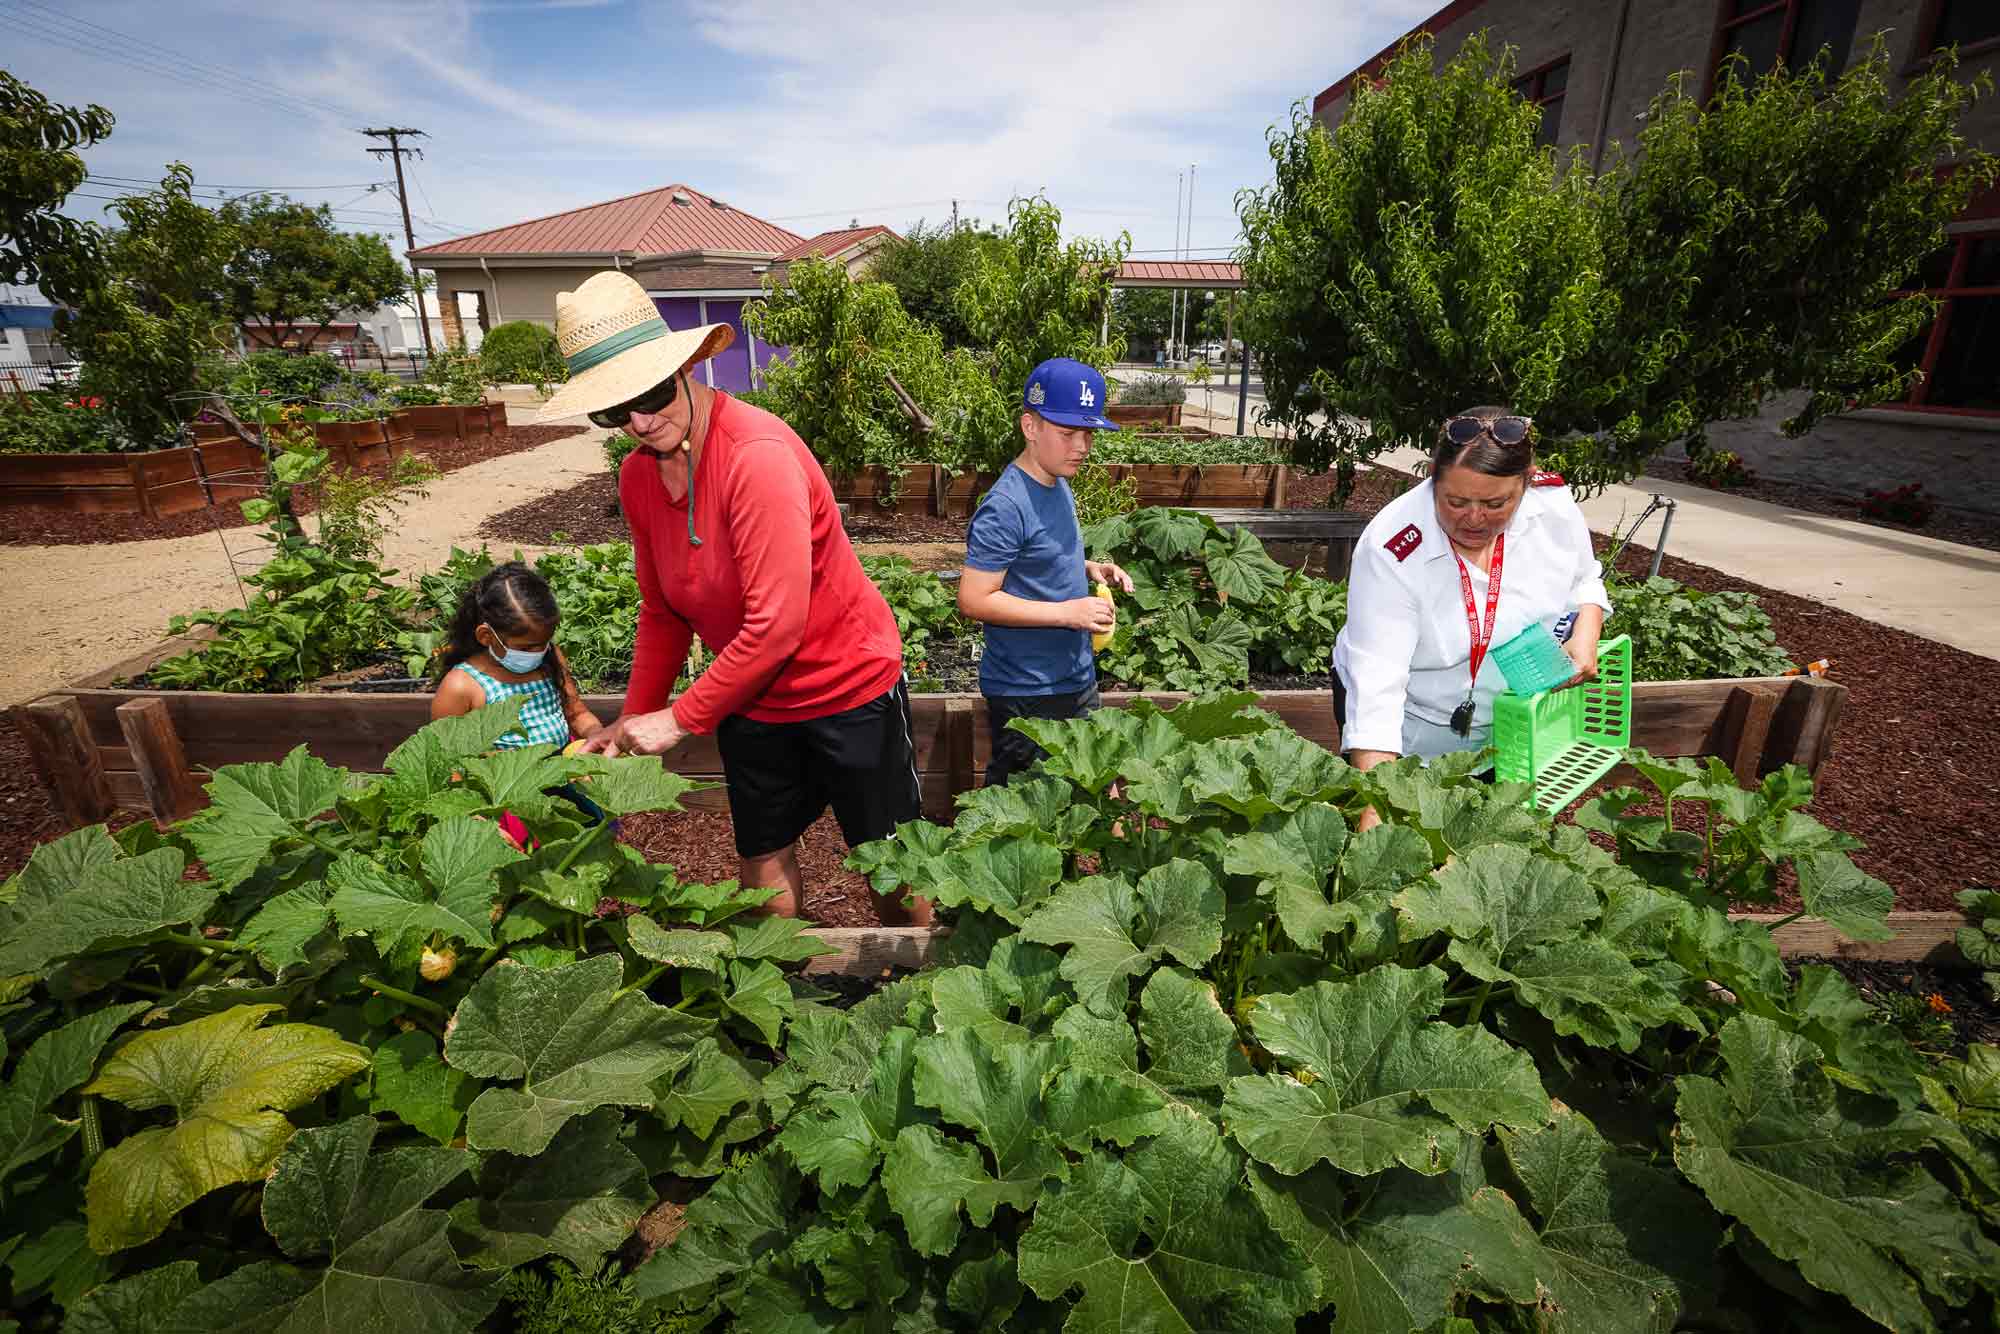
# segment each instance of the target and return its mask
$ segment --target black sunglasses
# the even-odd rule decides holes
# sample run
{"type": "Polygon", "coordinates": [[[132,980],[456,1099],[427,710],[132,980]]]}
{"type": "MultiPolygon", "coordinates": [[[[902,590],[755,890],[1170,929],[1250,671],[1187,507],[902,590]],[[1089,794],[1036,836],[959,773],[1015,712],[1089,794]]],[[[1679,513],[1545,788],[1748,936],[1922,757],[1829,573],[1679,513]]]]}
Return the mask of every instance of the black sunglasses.
{"type": "Polygon", "coordinates": [[[589,413],[588,418],[595,425],[607,428],[623,428],[635,413],[651,415],[659,413],[675,401],[678,395],[678,375],[663,382],[645,394],[613,407],[589,413]]]}
{"type": "Polygon", "coordinates": [[[1516,446],[1527,440],[1532,432],[1532,419],[1513,415],[1490,418],[1460,415],[1448,419],[1444,425],[1445,436],[1453,445],[1470,445],[1484,433],[1503,446],[1516,446]]]}

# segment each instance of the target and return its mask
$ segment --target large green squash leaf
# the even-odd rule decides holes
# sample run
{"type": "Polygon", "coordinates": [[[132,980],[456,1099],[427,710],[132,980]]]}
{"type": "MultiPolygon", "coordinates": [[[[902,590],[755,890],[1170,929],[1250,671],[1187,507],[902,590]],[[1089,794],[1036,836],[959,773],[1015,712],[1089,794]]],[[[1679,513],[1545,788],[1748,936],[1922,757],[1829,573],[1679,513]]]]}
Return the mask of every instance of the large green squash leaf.
{"type": "Polygon", "coordinates": [[[869,1084],[860,1090],[825,1089],[794,1114],[779,1137],[779,1143],[805,1173],[816,1178],[824,1190],[866,1185],[904,1126],[935,1123],[936,1113],[917,1105],[913,1085],[916,1032],[900,1028],[890,1031],[879,1050],[869,1084]]]}
{"type": "Polygon", "coordinates": [[[1530,1227],[1505,1192],[1486,1184],[1475,1142],[1453,1152],[1453,1169],[1433,1177],[1396,1167],[1365,1182],[1321,1164],[1290,1178],[1260,1164],[1251,1166],[1250,1189],[1265,1216],[1283,1239],[1301,1251],[1317,1280],[1320,1305],[1331,1303],[1336,1334],[1373,1334],[1434,1328],[1460,1295],[1527,1303],[1538,1296],[1537,1251],[1530,1227]]]}
{"type": "Polygon", "coordinates": [[[397,802],[413,806],[451,787],[455,773],[462,771],[466,762],[493,748],[498,739],[518,727],[522,699],[518,696],[483,706],[467,714],[429,722],[390,752],[384,763],[390,777],[385,781],[383,791],[397,802]]]}
{"type": "Polygon", "coordinates": [[[679,1299],[682,1304],[706,1290],[721,1276],[749,1268],[756,1259],[784,1243],[793,1230],[793,1209],[801,1190],[801,1179],[784,1154],[771,1149],[735,1164],[720,1176],[708,1192],[687,1207],[685,1230],[633,1272],[634,1294],[643,1300],[679,1299]]]}
{"type": "Polygon", "coordinates": [[[106,1254],[151,1240],[188,1204],[220,1186],[261,1178],[292,1136],[294,1128],[282,1113],[308,1102],[369,1065],[369,1052],[316,1025],[291,1023],[259,1028],[281,1005],[246,1005],[134,1038],[111,1057],[85,1092],[105,1096],[135,1109],[172,1108],[174,1124],[137,1131],[106,1151],[93,1165],[85,1194],[91,1246],[106,1254]]]}
{"type": "Polygon", "coordinates": [[[1095,875],[1056,892],[1028,917],[1019,934],[1025,941],[1065,947],[1060,970],[1087,1006],[1101,1013],[1121,1013],[1129,995],[1129,977],[1144,973],[1166,955],[1195,968],[1209,961],[1221,946],[1223,895],[1212,873],[1200,862],[1177,858],[1146,871],[1135,888],[1120,876],[1095,875]]]}
{"type": "Polygon", "coordinates": [[[492,822],[469,816],[457,816],[437,823],[424,835],[419,851],[422,881],[356,852],[343,855],[330,866],[327,880],[333,891],[329,905],[345,934],[369,934],[384,955],[395,952],[398,945],[434,933],[482,947],[492,946],[492,908],[503,892],[495,877],[500,868],[525,860],[492,822]]]}
{"type": "Polygon", "coordinates": [[[1546,1123],[1552,1111],[1530,1055],[1480,1028],[1453,1026],[1433,1019],[1443,1003],[1444,976],[1439,970],[1381,967],[1347,983],[1323,982],[1288,996],[1260,997],[1250,1017],[1255,1036],[1274,1055],[1312,1080],[1277,1073],[1232,1079],[1225,1097],[1223,1123],[1254,1158],[1293,1175],[1322,1160],[1360,1176],[1380,1172],[1399,1162],[1419,1172],[1436,1173],[1449,1168],[1462,1131],[1482,1133],[1496,1123],[1526,1129],[1546,1123]]]}
{"type": "Polygon", "coordinates": [[[445,1334],[474,1329],[496,1308],[501,1275],[462,1267],[447,1238],[448,1214],[421,1206],[434,1194],[460,1177],[472,1163],[470,1153],[435,1147],[401,1147],[370,1153],[378,1123],[365,1115],[325,1127],[301,1130],[286,1147],[264,1192],[263,1219],[285,1253],[301,1261],[325,1257],[324,1267],[262,1261],[237,1270],[180,1302],[162,1325],[173,1334],[218,1331],[264,1334],[445,1334]]]}
{"type": "Polygon", "coordinates": [[[519,1088],[486,1088],[468,1111],[467,1139],[471,1147],[533,1156],[542,1152],[565,1121],[603,1105],[652,1106],[651,1082],[679,1067],[711,1025],[657,1004],[640,993],[619,993],[623,964],[618,955],[608,953],[550,969],[532,968],[503,960],[483,975],[459,1005],[446,1036],[445,1059],[453,1067],[487,1080],[521,1081],[519,1088]]]}
{"type": "Polygon", "coordinates": [[[144,1001],[104,1008],[42,1035],[16,1062],[4,1087],[0,1087],[0,1182],[24,1166],[57,1149],[78,1131],[79,1123],[57,1117],[48,1111],[59,1097],[86,1082],[101,1050],[120,1026],[150,1005],[144,1001]]]}
{"type": "Polygon", "coordinates": [[[379,1045],[373,1054],[370,1106],[377,1111],[391,1113],[416,1130],[441,1144],[448,1144],[456,1137],[459,1127],[478,1090],[476,1084],[461,1071],[451,1068],[440,1057],[437,1041],[424,1031],[412,1031],[391,1037],[379,1045]]]}
{"type": "MultiPolygon", "coordinates": [[[[1047,1039],[990,1048],[971,1029],[956,1029],[927,1040],[918,1047],[913,1083],[917,1103],[940,1110],[942,1120],[971,1129],[992,1158],[991,1177],[999,1183],[994,1199],[1025,1209],[1040,1191],[1043,1180],[1065,1174],[1065,1159],[1048,1139],[1042,1103],[1042,1088],[1062,1059],[1062,1045],[1047,1039]]],[[[975,1213],[974,1222],[983,1226],[990,1218],[990,1209],[984,1218],[975,1213]]]]}
{"type": "Polygon", "coordinates": [[[1074,1334],[1118,1334],[1138,1330],[1182,1331],[1207,1330],[1280,1334],[1313,1305],[1316,1284],[1303,1254],[1272,1229],[1244,1187],[1242,1160],[1204,1118],[1185,1112],[1174,1115],[1165,1131],[1121,1159],[1096,1152],[1077,1165],[1069,1180],[1048,1189],[1019,1245],[1019,1277],[1036,1294],[1052,1302],[1079,1288],[1082,1292],[1064,1328],[1074,1334]]]}
{"type": "Polygon", "coordinates": [[[623,1243],[654,1198],[640,1160],[618,1140],[624,1114],[608,1106],[569,1122],[557,1134],[546,1153],[529,1159],[502,1152],[484,1156],[475,1173],[482,1194],[453,1206],[451,1217],[459,1255],[480,1268],[507,1269],[553,1253],[590,1273],[605,1254],[623,1243]]]}
{"type": "Polygon", "coordinates": [[[1582,1114],[1561,1106],[1549,1126],[1522,1133],[1502,1128],[1499,1139],[1540,1223],[1537,1230],[1545,1255],[1537,1270],[1550,1290],[1543,1316],[1550,1334],[1585,1334],[1614,1329],[1670,1334],[1681,1312],[1715,1287],[1714,1253],[1722,1243],[1722,1224],[1701,1198],[1674,1175],[1611,1147],[1582,1114]]]}
{"type": "Polygon", "coordinates": [[[138,857],[90,860],[77,878],[57,888],[30,887],[15,901],[16,919],[5,942],[0,944],[0,978],[45,973],[55,962],[88,952],[129,944],[166,927],[200,921],[208,912],[223,888],[217,881],[183,881],[184,857],[176,848],[160,848],[138,857]]]}
{"type": "Polygon", "coordinates": [[[1835,1087],[1819,1067],[1819,1053],[1810,1041],[1760,1017],[1743,1015],[1726,1023],[1720,1041],[1727,1068],[1723,1081],[1689,1075],[1678,1080],[1675,1162],[1718,1209],[1742,1222],[1774,1255],[1795,1262],[1808,1282],[1843,1296],[1871,1318],[1893,1329],[1933,1328],[1923,1292],[1948,1298],[1975,1274],[1990,1280],[2000,1269],[2000,1250],[1983,1236],[1976,1221],[1910,1156],[1936,1138],[1938,1119],[1835,1087]]]}
{"type": "Polygon", "coordinates": [[[348,774],[310,755],[302,744],[289,753],[283,762],[231,765],[218,769],[206,787],[211,804],[187,822],[183,828],[213,880],[216,891],[231,889],[251,877],[278,842],[299,837],[309,823],[333,808],[347,786],[348,774]]]}
{"type": "Polygon", "coordinates": [[[64,1334],[159,1334],[177,1306],[202,1287],[196,1261],[182,1260],[115,1282],[98,1285],[68,1310],[63,1327],[64,1334]]]}

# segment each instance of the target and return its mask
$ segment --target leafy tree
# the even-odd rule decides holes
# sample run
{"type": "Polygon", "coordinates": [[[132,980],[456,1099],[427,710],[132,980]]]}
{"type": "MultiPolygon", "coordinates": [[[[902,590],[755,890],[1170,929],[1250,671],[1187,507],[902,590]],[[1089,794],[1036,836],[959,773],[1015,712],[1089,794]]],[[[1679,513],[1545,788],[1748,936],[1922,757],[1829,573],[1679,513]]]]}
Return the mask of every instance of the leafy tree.
{"type": "Polygon", "coordinates": [[[998,229],[969,221],[955,229],[943,222],[929,227],[921,220],[902,241],[889,244],[877,251],[866,277],[892,285],[905,312],[937,329],[947,349],[976,346],[973,336],[954,303],[957,288],[971,273],[979,255],[994,252],[1001,243],[998,229]]]}
{"type": "Polygon", "coordinates": [[[83,361],[83,389],[106,399],[108,409],[136,442],[170,443],[200,406],[195,388],[204,363],[225,347],[227,318],[219,304],[225,265],[237,246],[234,226],[192,199],[192,171],[175,162],[153,192],[122,197],[109,206],[122,225],[109,233],[93,228],[91,240],[75,248],[47,254],[41,260],[45,291],[67,306],[57,320],[64,344],[83,361]]]}
{"type": "Polygon", "coordinates": [[[108,110],[94,104],[79,108],[57,104],[5,71],[0,69],[0,282],[33,283],[40,281],[42,255],[87,250],[96,240],[96,231],[89,223],[57,213],[67,196],[83,183],[87,169],[77,150],[94,145],[110,135],[115,120],[108,110]]]}
{"type": "Polygon", "coordinates": [[[545,326],[526,320],[517,320],[501,324],[486,334],[480,345],[479,356],[487,379],[496,383],[528,383],[561,377],[566,373],[555,335],[545,326]]]}
{"type": "Polygon", "coordinates": [[[1655,100],[1635,155],[1592,177],[1576,150],[1565,160],[1536,146],[1537,113],[1511,91],[1512,52],[1494,58],[1481,34],[1438,68],[1427,40],[1407,45],[1380,86],[1360,86],[1332,136],[1297,107],[1290,128],[1272,132],[1273,186],[1239,196],[1248,295],[1243,324],[1265,372],[1271,418],[1292,428],[1299,464],[1336,467],[1343,496],[1359,462],[1404,441],[1428,439],[1443,416],[1472,403],[1505,402],[1537,418],[1548,456],[1574,481],[1591,488],[1627,478],[1668,442],[1685,438],[1698,451],[1707,422],[1751,413],[1772,394],[1804,390],[1808,405],[1786,428],[1800,434],[1821,414],[1898,395],[1909,380],[1895,354],[1928,316],[1928,302],[1895,295],[1972,191],[1993,178],[1993,159],[1963,152],[1957,120],[1987,85],[1955,82],[1946,58],[1892,99],[1883,44],[1835,82],[1816,67],[1798,76],[1778,72],[1747,88],[1732,64],[1706,108],[1675,81],[1655,100]],[[1942,176],[1932,168],[1957,157],[1958,170],[1942,176]]]}
{"type": "Polygon", "coordinates": [[[1112,283],[1131,244],[1128,233],[1107,244],[1093,239],[1061,240],[1061,212],[1041,196],[1013,200],[1003,245],[980,251],[972,273],[956,288],[955,304],[1003,396],[1018,396],[1034,366],[1051,357],[1069,356],[1104,369],[1113,364],[1123,352],[1123,336],[1099,341],[1112,283]]]}
{"type": "Polygon", "coordinates": [[[748,312],[749,326],[759,339],[789,349],[789,356],[767,366],[759,401],[795,428],[830,472],[847,473],[868,465],[892,466],[921,459],[954,468],[998,468],[1013,449],[1014,429],[1007,407],[979,362],[963,348],[946,353],[940,332],[905,313],[892,286],[876,281],[854,282],[841,264],[814,257],[791,263],[784,287],[775,287],[748,312]],[[891,376],[933,422],[931,432],[921,431],[890,384],[891,376]]]}
{"type": "Polygon", "coordinates": [[[225,204],[222,216],[241,233],[240,248],[228,264],[228,293],[232,311],[239,322],[264,321],[279,345],[290,339],[299,323],[326,325],[348,310],[369,311],[410,294],[410,279],[382,236],[339,231],[327,204],[312,205],[265,193],[225,204]]]}

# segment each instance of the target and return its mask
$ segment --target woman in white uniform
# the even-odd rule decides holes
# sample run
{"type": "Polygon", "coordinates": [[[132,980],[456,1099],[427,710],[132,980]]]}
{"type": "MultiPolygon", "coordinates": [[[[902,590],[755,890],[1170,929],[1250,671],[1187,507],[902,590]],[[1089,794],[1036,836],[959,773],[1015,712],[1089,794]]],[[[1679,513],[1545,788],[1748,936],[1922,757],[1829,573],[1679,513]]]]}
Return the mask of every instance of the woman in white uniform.
{"type": "Polygon", "coordinates": [[[1601,625],[1611,607],[1582,513],[1560,477],[1533,468],[1533,422],[1501,408],[1479,406],[1451,418],[1440,429],[1429,478],[1382,509],[1358,541],[1350,582],[1347,619],[1334,647],[1335,690],[1343,747],[1361,770],[1409,754],[1430,758],[1452,751],[1485,748],[1490,738],[1493,700],[1506,686],[1487,652],[1535,623],[1557,635],[1578,670],[1570,685],[1595,678],[1601,625]]]}

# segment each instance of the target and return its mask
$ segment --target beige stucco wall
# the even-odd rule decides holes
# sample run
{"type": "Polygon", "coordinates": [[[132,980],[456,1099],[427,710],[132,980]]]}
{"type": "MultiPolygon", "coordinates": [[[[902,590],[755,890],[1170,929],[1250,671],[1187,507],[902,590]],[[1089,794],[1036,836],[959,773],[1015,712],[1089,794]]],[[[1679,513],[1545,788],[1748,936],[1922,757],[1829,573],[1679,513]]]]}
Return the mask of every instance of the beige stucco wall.
{"type": "Polygon", "coordinates": [[[572,290],[591,275],[611,266],[491,267],[490,274],[476,265],[441,265],[434,269],[441,305],[447,312],[455,309],[453,294],[459,291],[484,292],[489,326],[515,320],[531,320],[553,329],[557,293],[572,290]]]}

